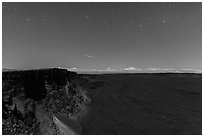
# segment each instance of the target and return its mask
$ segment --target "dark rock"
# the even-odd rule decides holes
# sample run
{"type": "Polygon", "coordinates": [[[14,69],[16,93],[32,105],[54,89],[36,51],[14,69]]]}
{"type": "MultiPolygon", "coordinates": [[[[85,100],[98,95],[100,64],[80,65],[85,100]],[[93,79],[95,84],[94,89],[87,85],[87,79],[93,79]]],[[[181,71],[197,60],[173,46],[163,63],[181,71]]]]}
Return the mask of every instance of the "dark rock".
{"type": "Polygon", "coordinates": [[[57,131],[56,130],[52,120],[52,114],[63,113],[67,115],[73,115],[80,110],[78,103],[83,103],[81,100],[86,97],[78,88],[79,85],[77,81],[78,78],[77,73],[73,72],[63,69],[54,68],[52,69],[39,69],[35,70],[15,71],[7,71],[3,72],[2,76],[3,82],[3,100],[2,105],[3,111],[3,134],[47,134],[48,131],[51,134],[58,134],[54,132],[57,131]],[[20,130],[16,127],[21,127],[21,130],[20,130]],[[48,125],[53,125],[51,127],[48,125]]]}

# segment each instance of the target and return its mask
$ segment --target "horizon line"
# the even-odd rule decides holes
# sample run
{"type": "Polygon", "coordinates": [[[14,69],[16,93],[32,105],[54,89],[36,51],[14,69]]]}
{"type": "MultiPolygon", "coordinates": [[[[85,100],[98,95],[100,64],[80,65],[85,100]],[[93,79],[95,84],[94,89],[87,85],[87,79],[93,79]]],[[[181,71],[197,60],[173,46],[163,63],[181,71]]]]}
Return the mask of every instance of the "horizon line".
{"type": "Polygon", "coordinates": [[[3,68],[2,66],[2,70],[6,69],[9,70],[27,70],[44,69],[50,69],[54,68],[63,69],[67,69],[69,71],[73,71],[81,73],[95,73],[93,72],[98,73],[201,73],[202,75],[202,70],[194,69],[185,68],[181,69],[165,68],[143,68],[145,69],[130,67],[126,67],[128,68],[132,68],[130,69],[125,69],[127,68],[119,69],[113,69],[109,68],[105,69],[81,69],[74,67],[70,68],[60,67],[55,67],[39,68],[22,69],[7,68],[3,68]]]}

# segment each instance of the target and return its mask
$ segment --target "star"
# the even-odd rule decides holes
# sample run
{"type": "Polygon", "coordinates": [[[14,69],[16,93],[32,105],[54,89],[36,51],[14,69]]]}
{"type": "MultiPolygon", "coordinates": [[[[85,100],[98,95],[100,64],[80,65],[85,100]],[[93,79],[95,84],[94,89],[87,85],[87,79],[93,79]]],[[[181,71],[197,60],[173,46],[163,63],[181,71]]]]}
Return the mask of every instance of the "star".
{"type": "Polygon", "coordinates": [[[129,7],[134,7],[136,5],[134,3],[130,3],[126,5],[129,7]]]}
{"type": "Polygon", "coordinates": [[[168,7],[171,8],[172,8],[172,4],[169,4],[168,7]]]}
{"type": "Polygon", "coordinates": [[[28,18],[25,19],[27,20],[25,21],[30,22],[30,19],[28,18]]]}
{"type": "Polygon", "coordinates": [[[141,32],[142,32],[143,28],[143,24],[138,24],[140,25],[136,25],[139,27],[138,31],[141,32]]]}
{"type": "Polygon", "coordinates": [[[83,16],[86,18],[88,18],[88,15],[83,16]]]}
{"type": "Polygon", "coordinates": [[[135,22],[132,20],[129,22],[132,24],[135,22]]]}
{"type": "Polygon", "coordinates": [[[101,34],[100,33],[99,38],[103,38],[103,36],[105,35],[101,34]]]}
{"type": "Polygon", "coordinates": [[[164,19],[164,20],[161,21],[164,23],[168,22],[164,19]]]}
{"type": "Polygon", "coordinates": [[[46,44],[45,42],[44,47],[47,47],[47,43],[46,44]]]}
{"type": "Polygon", "coordinates": [[[101,10],[102,13],[106,12],[104,11],[106,10],[101,10]]]}
{"type": "Polygon", "coordinates": [[[142,26],[143,28],[143,24],[142,24],[137,25],[141,28],[142,26]]]}
{"type": "Polygon", "coordinates": [[[83,15],[86,13],[83,11],[80,13],[83,15]]]}
{"type": "Polygon", "coordinates": [[[46,22],[43,22],[42,24],[43,26],[46,25],[46,22]]]}

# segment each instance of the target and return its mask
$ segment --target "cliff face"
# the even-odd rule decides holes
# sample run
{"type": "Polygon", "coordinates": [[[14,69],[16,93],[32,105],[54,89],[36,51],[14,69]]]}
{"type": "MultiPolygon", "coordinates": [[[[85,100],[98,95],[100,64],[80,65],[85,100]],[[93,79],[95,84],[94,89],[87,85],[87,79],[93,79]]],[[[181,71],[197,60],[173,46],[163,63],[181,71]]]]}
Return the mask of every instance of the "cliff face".
{"type": "Polygon", "coordinates": [[[2,109],[3,121],[3,128],[2,130],[3,134],[60,134],[59,130],[53,121],[53,117],[58,114],[63,114],[68,117],[77,115],[81,110],[81,105],[89,101],[84,92],[83,88],[79,85],[77,73],[68,71],[65,69],[59,69],[56,68],[52,69],[43,69],[35,70],[17,71],[13,71],[3,72],[2,78],[3,80],[3,90],[2,94],[3,100],[2,104],[3,110],[2,109]]]}

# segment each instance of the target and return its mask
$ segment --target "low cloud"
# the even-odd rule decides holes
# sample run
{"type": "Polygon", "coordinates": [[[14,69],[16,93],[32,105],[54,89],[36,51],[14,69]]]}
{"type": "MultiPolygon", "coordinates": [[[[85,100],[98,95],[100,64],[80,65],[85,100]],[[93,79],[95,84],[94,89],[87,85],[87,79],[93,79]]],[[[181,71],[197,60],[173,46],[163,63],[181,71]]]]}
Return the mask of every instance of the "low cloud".
{"type": "Polygon", "coordinates": [[[181,73],[186,73],[184,72],[189,73],[202,73],[202,71],[200,70],[194,69],[190,69],[186,68],[180,69],[166,68],[149,68],[145,69],[145,71],[149,71],[162,72],[166,72],[181,73]]]}
{"type": "Polygon", "coordinates": [[[75,70],[78,68],[74,67],[70,69],[75,70]]]}
{"type": "Polygon", "coordinates": [[[108,66],[108,69],[107,67],[105,71],[118,71],[116,69],[110,68],[108,66]]]}
{"type": "Polygon", "coordinates": [[[164,68],[160,70],[168,71],[172,71],[176,69],[170,68],[164,68]]]}
{"type": "Polygon", "coordinates": [[[88,58],[92,58],[94,56],[88,55],[83,55],[88,58]]]}
{"type": "Polygon", "coordinates": [[[82,69],[74,67],[72,68],[70,68],[70,70],[77,71],[87,71],[87,69],[82,69]]]}
{"type": "Polygon", "coordinates": [[[182,69],[181,70],[181,71],[186,72],[191,72],[198,73],[202,73],[202,70],[192,69],[184,68],[182,69]]]}
{"type": "Polygon", "coordinates": [[[97,71],[100,72],[105,70],[95,69],[85,69],[73,67],[73,68],[68,69],[70,70],[75,71],[88,72],[97,71]]]}
{"type": "Polygon", "coordinates": [[[95,71],[102,72],[104,70],[96,69],[91,69],[91,71],[95,71]]]}
{"type": "Polygon", "coordinates": [[[147,68],[144,70],[151,71],[156,71],[161,69],[159,68],[147,68]]]}
{"type": "Polygon", "coordinates": [[[126,73],[136,72],[140,73],[142,72],[146,73],[150,72],[155,73],[153,72],[158,73],[163,72],[178,73],[202,73],[202,70],[192,69],[185,68],[181,69],[165,68],[144,68],[144,69],[132,67],[127,67],[123,69],[122,68],[120,69],[111,68],[109,67],[105,69],[84,69],[73,67],[72,68],[68,69],[72,71],[83,72],[103,72],[107,73],[122,72],[128,72],[126,73]]]}
{"type": "Polygon", "coordinates": [[[172,71],[176,69],[168,68],[148,68],[144,70],[149,71],[172,71]]]}
{"type": "Polygon", "coordinates": [[[124,70],[129,71],[141,71],[141,69],[140,68],[130,67],[126,67],[128,68],[124,68],[124,70]]]}

